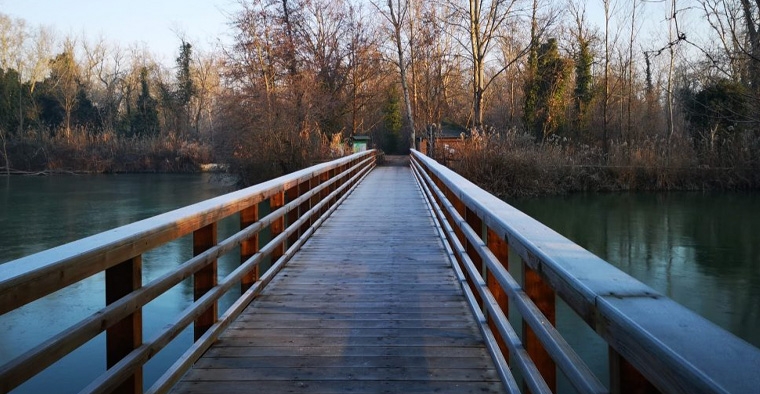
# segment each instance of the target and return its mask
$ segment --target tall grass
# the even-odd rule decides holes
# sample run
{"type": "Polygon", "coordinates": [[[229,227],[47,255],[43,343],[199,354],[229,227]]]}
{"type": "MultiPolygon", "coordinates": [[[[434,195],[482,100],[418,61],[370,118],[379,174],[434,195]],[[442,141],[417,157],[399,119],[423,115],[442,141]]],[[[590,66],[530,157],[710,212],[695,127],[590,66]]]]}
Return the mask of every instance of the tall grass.
{"type": "Polygon", "coordinates": [[[514,132],[501,135],[476,135],[468,141],[457,159],[450,164],[453,169],[482,187],[501,197],[526,197],[549,194],[561,194],[581,191],[664,190],[747,190],[760,188],[760,166],[748,147],[758,145],[757,140],[724,144],[719,150],[713,149],[709,152],[694,147],[689,139],[675,137],[670,139],[654,137],[632,143],[612,141],[607,158],[603,154],[601,148],[554,136],[542,144],[536,144],[531,136],[514,132]]]}
{"type": "Polygon", "coordinates": [[[94,132],[85,128],[77,128],[69,130],[60,130],[56,133],[30,131],[24,134],[9,137],[7,143],[7,152],[11,168],[16,171],[33,172],[49,171],[54,172],[80,172],[103,173],[128,172],[191,172],[199,170],[201,163],[209,163],[212,159],[212,150],[201,142],[179,138],[175,135],[148,137],[127,137],[118,135],[111,130],[94,132]]]}

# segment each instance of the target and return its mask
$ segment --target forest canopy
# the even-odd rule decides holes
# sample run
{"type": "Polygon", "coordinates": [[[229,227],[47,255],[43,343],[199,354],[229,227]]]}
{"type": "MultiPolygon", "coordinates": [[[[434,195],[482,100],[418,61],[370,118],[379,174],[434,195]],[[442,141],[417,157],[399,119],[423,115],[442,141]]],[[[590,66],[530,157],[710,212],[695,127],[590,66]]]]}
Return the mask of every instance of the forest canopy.
{"type": "MultiPolygon", "coordinates": [[[[241,0],[230,16],[230,43],[210,51],[199,51],[187,40],[178,37],[175,64],[159,64],[151,53],[137,46],[78,37],[58,37],[50,31],[0,14],[0,162],[7,170],[57,166],[76,166],[98,171],[130,170],[130,166],[116,164],[139,157],[142,167],[157,170],[183,170],[203,161],[225,162],[251,183],[342,153],[343,143],[358,135],[371,135],[375,145],[390,153],[403,153],[446,123],[469,129],[473,135],[455,167],[482,182],[497,182],[484,174],[484,160],[522,160],[531,165],[548,165],[547,170],[560,175],[569,166],[628,168],[626,174],[603,172],[603,176],[636,178],[662,169],[758,169],[760,140],[760,9],[757,2],[741,0],[650,1],[640,0],[424,0],[241,0]],[[72,149],[84,152],[75,163],[63,159],[72,149]]],[[[734,187],[756,187],[758,180],[731,172],[734,187]]],[[[668,180],[654,174],[653,187],[667,186],[668,180]]]]}

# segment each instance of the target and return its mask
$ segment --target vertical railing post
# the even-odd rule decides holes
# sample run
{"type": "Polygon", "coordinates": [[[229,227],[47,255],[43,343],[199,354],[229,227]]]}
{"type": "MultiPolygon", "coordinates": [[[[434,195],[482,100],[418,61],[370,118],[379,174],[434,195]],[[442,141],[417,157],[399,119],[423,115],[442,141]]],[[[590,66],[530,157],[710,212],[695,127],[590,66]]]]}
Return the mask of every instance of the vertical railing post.
{"type": "MultiPolygon", "coordinates": [[[[310,190],[312,190],[320,185],[320,178],[317,176],[310,178],[309,185],[310,190]]],[[[319,202],[319,196],[320,195],[316,194],[310,197],[310,205],[313,209],[319,202]]],[[[309,221],[310,225],[314,225],[320,215],[316,212],[311,217],[309,221]]]]}
{"type": "MultiPolygon", "coordinates": [[[[550,324],[555,325],[555,294],[552,288],[541,279],[540,274],[536,272],[523,262],[523,285],[525,292],[546,318],[550,324]]],[[[556,392],[556,367],[554,362],[549,355],[536,335],[527,323],[523,319],[523,340],[526,350],[536,366],[541,373],[548,387],[554,392],[556,392]]]]}
{"type": "MultiPolygon", "coordinates": [[[[482,241],[483,233],[483,223],[480,217],[473,211],[463,203],[459,202],[464,208],[464,217],[467,223],[482,241]]],[[[472,244],[469,240],[465,239],[464,245],[467,253],[476,268],[481,271],[481,276],[485,277],[485,268],[481,257],[477,250],[476,246],[472,244]]],[[[474,288],[476,282],[472,281],[474,296],[481,308],[481,310],[485,312],[483,299],[478,291],[474,288]]]]}
{"type": "MultiPolygon", "coordinates": [[[[270,227],[271,239],[273,240],[283,232],[285,228],[285,215],[283,215],[273,221],[270,227]]],[[[284,206],[285,196],[285,192],[283,191],[275,194],[270,198],[270,213],[284,206]]],[[[276,245],[271,256],[272,265],[284,254],[286,241],[286,240],[276,245]]]]}
{"type": "MultiPolygon", "coordinates": [[[[142,309],[138,310],[110,327],[106,331],[106,342],[107,368],[111,368],[133,350],[142,345],[142,309]]],[[[141,274],[142,259],[140,255],[107,269],[105,273],[105,286],[106,306],[111,304],[141,287],[142,273],[141,274]]],[[[121,394],[136,393],[142,393],[143,385],[143,372],[141,366],[117,388],[112,392],[121,394]]]]}
{"type": "MultiPolygon", "coordinates": [[[[326,171],[321,174],[320,175],[320,184],[322,184],[329,181],[330,177],[330,173],[326,171]]],[[[319,195],[320,194],[319,198],[320,202],[326,198],[329,194],[330,193],[329,188],[324,188],[320,191],[319,195]]],[[[320,216],[327,212],[328,208],[329,208],[329,204],[325,204],[321,209],[320,212],[320,216]]]]}
{"type": "MultiPolygon", "coordinates": [[[[329,179],[332,180],[338,175],[338,172],[336,168],[332,168],[334,169],[329,170],[329,179]]],[[[328,189],[329,194],[333,193],[336,189],[338,184],[337,182],[332,182],[328,189]]],[[[337,200],[337,197],[332,197],[329,203],[328,204],[328,208],[333,206],[337,200]]]]}
{"type": "MultiPolygon", "coordinates": [[[[297,199],[300,195],[300,189],[298,185],[294,185],[294,186],[286,190],[285,195],[285,202],[289,203],[297,199]]],[[[289,211],[286,216],[287,216],[287,221],[286,226],[289,227],[299,219],[300,215],[300,207],[298,206],[289,211]]],[[[300,233],[300,228],[291,234],[288,238],[288,245],[292,245],[296,243],[301,234],[300,233]]]]}
{"type": "MultiPolygon", "coordinates": [[[[197,271],[194,275],[194,300],[198,300],[207,292],[217,285],[217,261],[213,260],[197,271]]],[[[193,255],[196,256],[211,248],[217,244],[217,223],[212,223],[193,232],[193,255]]],[[[194,337],[197,341],[217,320],[217,315],[218,303],[215,301],[212,305],[197,318],[194,323],[194,337]]]]}
{"type": "Polygon", "coordinates": [[[614,394],[628,393],[645,394],[654,394],[661,392],[650,382],[631,364],[611,347],[609,347],[610,386],[610,392],[614,394]]]}
{"type": "MultiPolygon", "coordinates": [[[[299,195],[302,196],[306,194],[310,191],[310,186],[309,179],[300,183],[298,187],[299,189],[299,195]]],[[[299,207],[300,215],[301,216],[307,213],[311,208],[310,199],[306,199],[303,203],[301,203],[299,207]]],[[[300,234],[304,234],[309,229],[310,225],[310,220],[306,220],[302,225],[300,229],[300,234]]]]}
{"type": "MultiPolygon", "coordinates": [[[[509,246],[506,240],[500,236],[489,227],[487,227],[486,241],[489,249],[495,256],[500,264],[507,270],[509,269],[509,246]]],[[[499,306],[507,318],[509,318],[508,299],[507,294],[504,290],[493,274],[492,270],[486,270],[486,283],[490,292],[496,300],[499,306]]],[[[509,352],[507,348],[506,343],[499,333],[493,319],[489,318],[488,321],[489,326],[495,337],[503,355],[508,362],[509,359],[509,352]]]]}
{"type": "MultiPolygon", "coordinates": [[[[240,248],[240,258],[241,264],[258,252],[259,248],[259,234],[258,232],[242,242],[240,248]]],[[[257,203],[240,211],[240,226],[241,230],[257,222],[259,218],[259,208],[257,203]]],[[[241,280],[241,293],[247,291],[259,278],[259,265],[256,265],[251,271],[243,276],[241,280]]]]}

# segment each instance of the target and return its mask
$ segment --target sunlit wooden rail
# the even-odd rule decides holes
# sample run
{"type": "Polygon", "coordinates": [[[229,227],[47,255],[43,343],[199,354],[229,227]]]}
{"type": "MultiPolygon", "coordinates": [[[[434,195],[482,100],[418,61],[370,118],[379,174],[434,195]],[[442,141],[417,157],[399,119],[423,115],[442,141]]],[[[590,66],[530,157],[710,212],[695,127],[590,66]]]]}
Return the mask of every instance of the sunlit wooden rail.
{"type": "Polygon", "coordinates": [[[82,391],[143,393],[143,365],[190,324],[194,327],[195,342],[147,392],[515,392],[556,393],[560,374],[576,392],[752,393],[760,388],[760,351],[644,285],[434,161],[413,150],[410,167],[374,170],[379,153],[368,151],[306,169],[290,175],[0,265],[0,315],[104,271],[106,307],[0,367],[0,393],[10,391],[105,330],[108,370],[82,391]],[[555,326],[555,308],[560,299],[608,344],[608,379],[599,378],[566,341],[567,332],[555,326]],[[143,339],[142,307],[188,277],[194,277],[194,302],[153,338],[143,339]],[[190,233],[193,237],[193,258],[150,283],[140,283],[143,253],[190,233]],[[241,265],[225,277],[217,278],[216,259],[227,253],[239,253],[241,265]],[[223,240],[216,239],[219,220],[234,215],[240,219],[240,231],[223,240]],[[218,310],[218,298],[237,285],[243,295],[225,311],[218,310]],[[267,257],[273,266],[260,275],[258,266],[267,257]],[[263,229],[271,230],[271,242],[258,242],[263,229]],[[259,217],[261,205],[271,206],[271,213],[259,217]]]}
{"type": "Polygon", "coordinates": [[[408,167],[385,166],[374,169],[352,194],[314,234],[279,274],[195,365],[175,388],[174,393],[241,393],[245,392],[360,393],[502,393],[504,389],[479,329],[429,214],[425,214],[423,197],[408,167]]]}
{"type": "MultiPolygon", "coordinates": [[[[507,363],[519,372],[531,394],[556,391],[558,373],[564,374],[577,393],[613,392],[720,393],[750,393],[760,391],[760,350],[743,341],[631,277],[550,229],[481,189],[447,168],[416,151],[412,155],[413,169],[439,224],[441,233],[457,265],[463,282],[472,294],[494,340],[489,342],[489,349],[500,364],[507,363]],[[555,325],[555,308],[558,299],[562,300],[609,345],[609,382],[601,382],[567,342],[555,325]],[[521,336],[509,321],[509,308],[516,309],[521,321],[521,336]],[[521,265],[522,278],[514,278],[510,273],[510,265],[521,265]],[[510,249],[517,258],[510,261],[510,249]]],[[[519,389],[511,379],[506,379],[511,391],[519,389]]]]}
{"type": "MultiPolygon", "coordinates": [[[[104,271],[106,307],[0,367],[0,392],[8,392],[99,334],[106,330],[108,370],[83,391],[88,392],[143,392],[143,365],[191,323],[194,327],[196,341],[188,354],[200,354],[273,277],[298,248],[375,165],[378,152],[368,151],[306,169],[245,189],[176,210],[0,265],[0,315],[104,271]],[[142,333],[142,307],[192,275],[194,283],[194,302],[172,324],[150,340],[144,340],[142,333]],[[153,248],[192,233],[194,257],[170,272],[146,284],[141,283],[142,255],[153,248]],[[240,251],[241,266],[223,278],[217,278],[217,258],[236,249],[240,251]],[[217,238],[217,225],[223,218],[239,215],[241,231],[220,242],[217,238]],[[241,285],[243,294],[221,317],[217,308],[219,298],[235,285],[241,285]],[[259,277],[259,264],[267,256],[275,263],[265,274],[259,277]],[[260,246],[258,234],[267,227],[271,232],[271,241],[260,246]],[[260,204],[267,204],[272,212],[259,218],[260,204]]],[[[178,366],[169,370],[157,386],[181,373],[178,366]]]]}

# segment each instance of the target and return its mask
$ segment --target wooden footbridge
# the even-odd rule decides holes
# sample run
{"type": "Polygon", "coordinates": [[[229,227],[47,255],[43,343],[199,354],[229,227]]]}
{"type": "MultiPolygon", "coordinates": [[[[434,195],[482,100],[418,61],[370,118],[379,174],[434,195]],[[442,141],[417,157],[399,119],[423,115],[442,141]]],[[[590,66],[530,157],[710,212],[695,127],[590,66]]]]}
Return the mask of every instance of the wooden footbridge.
{"type": "MultiPolygon", "coordinates": [[[[410,166],[377,166],[384,159],[375,151],[360,153],[0,265],[0,315],[9,312],[105,270],[105,307],[23,354],[0,365],[0,392],[9,392],[105,330],[107,370],[81,392],[271,393],[288,392],[319,393],[551,393],[559,389],[582,393],[656,392],[681,393],[760,393],[760,351],[649,288],[425,156],[413,151],[410,166]],[[581,359],[555,323],[555,304],[561,299],[607,343],[608,368],[601,380],[581,359]],[[155,336],[143,338],[142,307],[191,276],[194,284],[194,302],[155,336]],[[194,257],[157,279],[142,284],[142,255],[153,248],[192,233],[194,257]],[[196,341],[155,382],[143,380],[144,364],[192,324],[196,341]],[[241,266],[223,277],[218,274],[217,259],[228,253],[240,254],[241,266]],[[240,232],[218,240],[218,221],[231,216],[239,218],[240,232]],[[219,310],[219,299],[231,289],[239,289],[240,297],[226,310],[219,310]],[[258,268],[267,259],[273,264],[268,270],[258,268]],[[260,234],[267,228],[271,236],[267,242],[260,234]],[[557,384],[561,375],[568,387],[557,384]]],[[[56,392],[56,382],[49,382],[50,392],[56,392]]]]}

